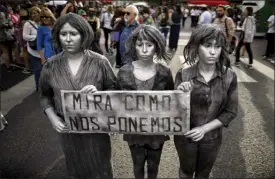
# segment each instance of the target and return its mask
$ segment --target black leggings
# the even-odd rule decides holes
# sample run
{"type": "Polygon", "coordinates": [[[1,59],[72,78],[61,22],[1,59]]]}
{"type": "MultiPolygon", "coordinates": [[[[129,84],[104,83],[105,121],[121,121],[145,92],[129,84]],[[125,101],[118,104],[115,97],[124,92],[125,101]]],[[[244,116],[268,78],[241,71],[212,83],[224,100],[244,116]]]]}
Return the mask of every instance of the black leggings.
{"type": "Polygon", "coordinates": [[[146,160],[147,162],[147,163],[148,171],[147,169],[149,179],[157,179],[158,169],[160,161],[162,151],[163,147],[163,145],[162,143],[158,149],[154,149],[150,146],[146,144],[147,145],[142,146],[138,145],[133,145],[129,146],[130,148],[133,164],[135,179],[144,179],[144,167],[146,160]]]}
{"type": "Polygon", "coordinates": [[[109,36],[110,32],[111,34],[111,30],[106,28],[103,28],[105,40],[105,47],[107,54],[109,51],[108,44],[109,36]]]}
{"type": "Polygon", "coordinates": [[[251,48],[251,43],[246,42],[246,43],[242,40],[244,39],[240,39],[240,40],[236,48],[236,62],[240,62],[240,51],[243,45],[244,45],[248,54],[249,58],[249,64],[253,64],[253,54],[251,48]]]}

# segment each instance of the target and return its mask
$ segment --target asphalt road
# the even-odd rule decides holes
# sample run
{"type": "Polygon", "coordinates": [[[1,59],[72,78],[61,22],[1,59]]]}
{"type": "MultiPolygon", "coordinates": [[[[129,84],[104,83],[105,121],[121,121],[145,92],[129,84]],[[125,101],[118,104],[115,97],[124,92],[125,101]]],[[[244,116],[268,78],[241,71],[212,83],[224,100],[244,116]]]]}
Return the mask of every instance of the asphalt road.
{"type": "MultiPolygon", "coordinates": [[[[239,113],[237,117],[224,132],[222,147],[211,174],[211,178],[274,178],[274,70],[274,66],[267,61],[261,60],[261,56],[264,52],[266,43],[265,41],[256,39],[253,43],[253,49],[255,61],[254,65],[255,70],[248,70],[243,62],[239,68],[234,68],[238,74],[239,102],[239,113]]],[[[30,78],[17,85],[5,92],[1,92],[1,109],[4,113],[9,123],[8,127],[4,132],[0,133],[0,168],[2,171],[2,178],[35,178],[56,179],[67,178],[67,172],[63,153],[56,133],[52,128],[50,122],[42,112],[38,99],[39,97],[34,88],[33,79],[30,78]]],[[[114,177],[119,178],[133,178],[132,163],[129,150],[126,144],[122,139],[122,135],[112,136],[112,157],[114,177]]],[[[171,140],[165,143],[164,149],[159,170],[159,178],[177,178],[179,163],[173,143],[173,138],[171,135],[171,140]]],[[[182,65],[182,52],[184,45],[188,39],[188,33],[189,29],[184,29],[181,34],[180,46],[174,56],[170,65],[173,75],[182,65]]],[[[108,57],[111,63],[114,64],[114,57],[108,57]]],[[[246,62],[246,57],[241,60],[246,62]]],[[[231,60],[234,61],[234,55],[231,60]]]]}

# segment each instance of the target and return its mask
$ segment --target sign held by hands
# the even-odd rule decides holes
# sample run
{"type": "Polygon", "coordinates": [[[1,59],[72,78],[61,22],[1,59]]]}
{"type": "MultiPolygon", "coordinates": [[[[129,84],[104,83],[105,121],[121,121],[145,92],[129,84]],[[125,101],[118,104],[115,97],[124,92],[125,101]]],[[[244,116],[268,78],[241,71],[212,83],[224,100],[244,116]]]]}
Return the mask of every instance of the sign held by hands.
{"type": "Polygon", "coordinates": [[[190,130],[190,92],[172,91],[100,91],[93,93],[85,94],[78,91],[62,91],[62,105],[66,124],[69,128],[70,132],[75,133],[110,133],[133,134],[158,135],[181,135],[190,130]]]}

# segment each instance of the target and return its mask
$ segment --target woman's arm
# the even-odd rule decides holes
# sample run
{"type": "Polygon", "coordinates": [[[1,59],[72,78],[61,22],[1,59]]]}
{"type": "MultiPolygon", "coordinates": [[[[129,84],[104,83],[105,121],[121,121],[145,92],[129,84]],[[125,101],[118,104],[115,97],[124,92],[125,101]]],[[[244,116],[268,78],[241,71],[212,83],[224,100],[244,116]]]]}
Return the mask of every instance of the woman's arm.
{"type": "Polygon", "coordinates": [[[31,29],[33,28],[29,22],[28,21],[24,23],[23,30],[23,39],[27,41],[33,41],[35,40],[37,35],[32,35],[31,33],[31,29]]]}
{"type": "Polygon", "coordinates": [[[72,6],[73,6],[73,4],[69,2],[69,4],[68,2],[62,10],[60,14],[60,16],[62,16],[66,14],[67,14],[68,9],[72,6]]]}
{"type": "Polygon", "coordinates": [[[43,51],[44,41],[44,36],[43,29],[40,25],[40,27],[38,27],[37,32],[37,49],[39,52],[39,53],[41,60],[41,61],[43,65],[46,61],[46,59],[44,55],[44,49],[43,51]]]}
{"type": "Polygon", "coordinates": [[[50,84],[49,85],[50,77],[50,73],[48,67],[49,64],[45,64],[41,72],[39,84],[40,88],[40,100],[42,108],[45,113],[50,120],[54,129],[58,132],[68,132],[68,129],[62,121],[63,120],[59,117],[57,115],[54,110],[54,102],[53,98],[54,94],[53,90],[50,84]]]}

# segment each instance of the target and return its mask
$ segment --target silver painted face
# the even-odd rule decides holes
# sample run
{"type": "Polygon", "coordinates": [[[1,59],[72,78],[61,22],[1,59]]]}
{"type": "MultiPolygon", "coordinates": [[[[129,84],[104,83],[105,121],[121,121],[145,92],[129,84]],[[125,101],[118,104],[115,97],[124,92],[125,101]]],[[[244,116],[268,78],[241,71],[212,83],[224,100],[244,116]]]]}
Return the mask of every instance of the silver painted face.
{"type": "Polygon", "coordinates": [[[63,49],[69,53],[73,54],[77,53],[81,51],[81,39],[82,41],[81,35],[78,30],[73,27],[68,23],[64,24],[60,31],[59,36],[60,41],[63,49]]]}
{"type": "Polygon", "coordinates": [[[204,63],[205,64],[209,65],[214,64],[219,61],[219,59],[221,52],[222,48],[221,47],[216,41],[217,40],[213,40],[200,45],[199,48],[198,53],[199,51],[199,57],[200,61],[204,63]]]}
{"type": "Polygon", "coordinates": [[[156,52],[156,48],[155,44],[147,40],[137,40],[136,43],[136,50],[137,56],[139,60],[143,60],[147,61],[149,60],[153,60],[153,58],[156,52]]]}

